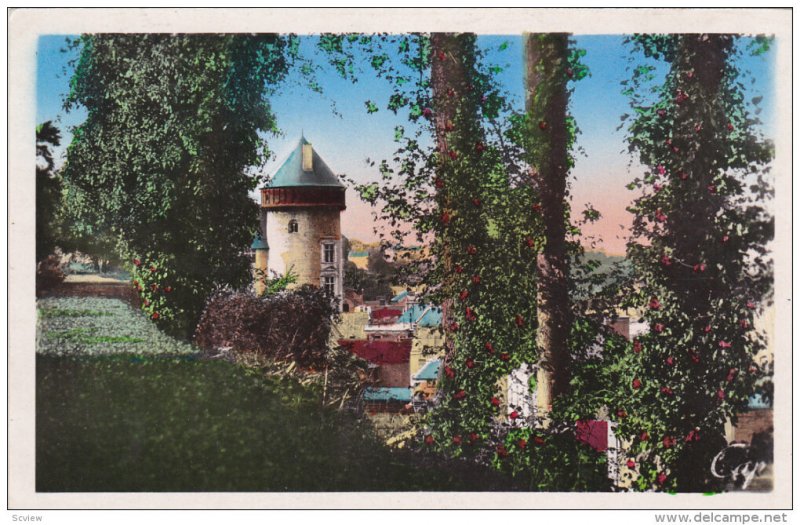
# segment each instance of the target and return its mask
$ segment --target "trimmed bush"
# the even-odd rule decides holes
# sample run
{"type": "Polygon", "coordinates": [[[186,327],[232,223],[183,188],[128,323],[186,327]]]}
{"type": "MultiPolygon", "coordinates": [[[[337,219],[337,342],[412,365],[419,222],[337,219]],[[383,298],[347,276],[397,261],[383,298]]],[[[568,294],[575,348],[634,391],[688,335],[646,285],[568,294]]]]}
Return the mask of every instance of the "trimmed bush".
{"type": "Polygon", "coordinates": [[[328,347],[332,325],[338,315],[338,309],[320,288],[306,285],[293,291],[260,297],[247,293],[224,290],[216,293],[208,300],[195,334],[195,343],[206,351],[214,351],[220,348],[227,348],[239,352],[254,352],[274,359],[291,360],[302,366],[317,366],[324,362],[328,347]]]}
{"type": "Polygon", "coordinates": [[[59,258],[54,255],[51,255],[41,261],[37,264],[36,279],[36,292],[37,296],[41,296],[45,292],[61,284],[65,280],[65,275],[60,266],[59,258]]]}

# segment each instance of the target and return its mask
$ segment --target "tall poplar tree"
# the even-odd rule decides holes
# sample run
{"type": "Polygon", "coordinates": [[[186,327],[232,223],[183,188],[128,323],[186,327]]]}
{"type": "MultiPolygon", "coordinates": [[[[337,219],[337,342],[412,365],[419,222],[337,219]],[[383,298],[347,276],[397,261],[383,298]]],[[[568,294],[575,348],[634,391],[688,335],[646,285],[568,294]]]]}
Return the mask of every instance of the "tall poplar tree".
{"type": "Polygon", "coordinates": [[[275,130],[275,120],[264,95],[286,73],[285,38],[273,34],[243,35],[94,34],[81,36],[77,43],[81,48],[67,102],[68,108],[83,107],[89,112],[86,120],[75,129],[64,172],[69,209],[75,223],[110,232],[119,255],[129,263],[135,285],[143,298],[143,308],[153,319],[186,334],[192,330],[208,293],[218,285],[242,286],[249,281],[249,260],[244,254],[256,226],[257,209],[249,194],[259,182],[247,170],[260,164],[269,153],[262,135],[275,130]]]}

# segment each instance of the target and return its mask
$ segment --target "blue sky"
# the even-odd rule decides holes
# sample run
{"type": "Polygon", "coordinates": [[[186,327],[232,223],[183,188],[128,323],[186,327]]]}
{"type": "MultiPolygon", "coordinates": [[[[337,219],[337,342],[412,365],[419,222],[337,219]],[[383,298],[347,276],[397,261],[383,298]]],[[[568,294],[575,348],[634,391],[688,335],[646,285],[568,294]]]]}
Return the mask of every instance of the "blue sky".
{"type": "MultiPolygon", "coordinates": [[[[576,83],[569,107],[581,130],[577,143],[586,153],[578,157],[573,173],[572,189],[573,209],[580,210],[590,201],[604,216],[599,223],[585,230],[588,234],[601,235],[605,242],[600,247],[612,253],[625,251],[620,226],[630,224],[630,217],[624,209],[634,195],[623,187],[636,175],[637,165],[630,168],[623,131],[616,131],[621,115],[629,111],[627,98],[621,94],[621,82],[630,75],[626,70],[631,57],[621,35],[575,35],[576,45],[587,52],[582,60],[590,69],[590,76],[576,83]]],[[[321,96],[306,88],[297,74],[292,74],[270,101],[284,136],[270,138],[269,142],[278,157],[265,168],[270,173],[283,153],[295,145],[302,131],[333,170],[361,181],[376,179],[377,171],[366,164],[366,158],[379,159],[390,158],[396,145],[392,140],[394,126],[408,122],[383,108],[372,116],[367,114],[364,102],[368,99],[380,104],[388,98],[389,90],[387,83],[370,75],[367,68],[356,83],[341,79],[328,67],[318,73],[325,92],[321,96]],[[330,111],[334,102],[339,116],[330,111]]],[[[76,52],[63,52],[67,38],[60,34],[40,37],[37,58],[37,123],[53,119],[63,131],[65,146],[70,139],[69,127],[81,123],[86,112],[80,109],[67,113],[63,110],[63,100],[69,90],[70,62],[76,52]]],[[[523,68],[522,39],[519,35],[479,36],[479,46],[487,50],[487,58],[505,68],[498,78],[521,109],[523,102],[523,68]],[[504,51],[498,50],[502,42],[509,43],[504,51]]],[[[773,138],[775,117],[774,98],[774,68],[775,48],[759,57],[744,56],[738,65],[752,73],[755,82],[747,85],[749,99],[757,95],[765,95],[760,116],[764,123],[762,128],[767,138],[773,138]]],[[[369,207],[358,201],[355,192],[348,191],[348,210],[343,214],[342,226],[344,235],[367,241],[374,240],[369,207]]],[[[314,57],[313,44],[307,38],[300,49],[314,57]]],[[[663,74],[667,68],[662,64],[658,72],[663,74]]]]}

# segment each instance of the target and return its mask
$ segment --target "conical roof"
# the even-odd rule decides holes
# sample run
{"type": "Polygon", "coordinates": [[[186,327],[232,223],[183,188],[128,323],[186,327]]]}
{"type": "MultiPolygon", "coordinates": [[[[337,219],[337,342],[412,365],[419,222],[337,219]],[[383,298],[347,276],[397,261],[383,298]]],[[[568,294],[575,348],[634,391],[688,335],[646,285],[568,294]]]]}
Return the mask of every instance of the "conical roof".
{"type": "Polygon", "coordinates": [[[275,173],[271,181],[266,187],[271,188],[294,187],[344,187],[335,174],[312,147],[312,171],[304,171],[303,166],[303,146],[311,144],[302,136],[297,145],[283,162],[275,173]]]}

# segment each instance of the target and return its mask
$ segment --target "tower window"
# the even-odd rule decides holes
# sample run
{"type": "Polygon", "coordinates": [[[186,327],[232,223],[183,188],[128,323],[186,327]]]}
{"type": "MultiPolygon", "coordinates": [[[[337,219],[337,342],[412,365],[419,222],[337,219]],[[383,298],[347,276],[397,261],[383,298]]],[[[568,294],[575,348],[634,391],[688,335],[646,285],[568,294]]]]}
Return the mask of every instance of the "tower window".
{"type": "Polygon", "coordinates": [[[289,221],[288,228],[288,232],[291,233],[297,233],[298,231],[298,225],[297,220],[293,219],[289,221]]]}
{"type": "Polygon", "coordinates": [[[333,297],[335,294],[335,277],[331,276],[325,276],[323,282],[325,293],[333,297]]]}
{"type": "Polygon", "coordinates": [[[331,263],[335,262],[334,244],[323,244],[323,262],[327,263],[331,263]]]}

